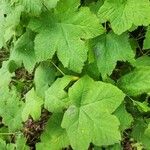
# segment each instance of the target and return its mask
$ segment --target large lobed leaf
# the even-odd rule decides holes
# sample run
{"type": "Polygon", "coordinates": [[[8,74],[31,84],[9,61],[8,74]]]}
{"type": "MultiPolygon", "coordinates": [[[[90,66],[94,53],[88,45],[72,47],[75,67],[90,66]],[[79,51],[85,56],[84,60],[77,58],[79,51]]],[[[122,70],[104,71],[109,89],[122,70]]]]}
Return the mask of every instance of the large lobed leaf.
{"type": "Polygon", "coordinates": [[[77,72],[81,72],[83,65],[87,58],[87,53],[88,49],[87,48],[84,40],[92,38],[99,35],[103,33],[103,29],[99,22],[97,16],[90,12],[90,11],[88,7],[78,9],[77,7],[76,9],[77,4],[76,2],[64,1],[62,0],[57,6],[54,12],[55,13],[49,12],[44,13],[38,18],[32,19],[29,25],[29,28],[39,33],[36,37],[35,40],[35,52],[37,60],[38,61],[42,61],[44,60],[51,59],[55,52],[57,51],[57,56],[64,66],[72,70],[77,72]],[[62,4],[64,3],[68,4],[66,5],[62,4]],[[64,11],[63,13],[61,12],[64,11]]]}
{"type": "Polygon", "coordinates": [[[112,114],[121,103],[122,102],[124,98],[124,94],[119,89],[112,85],[101,82],[97,82],[93,81],[90,77],[85,76],[75,83],[69,90],[69,98],[72,102],[72,103],[65,113],[63,119],[62,123],[62,127],[66,129],[72,147],[76,150],[87,150],[88,147],[90,143],[91,142],[99,146],[106,145],[110,145],[116,143],[118,143],[121,137],[120,135],[119,128],[119,122],[117,118],[113,115],[112,114]],[[109,125],[108,122],[112,122],[109,125]]]}

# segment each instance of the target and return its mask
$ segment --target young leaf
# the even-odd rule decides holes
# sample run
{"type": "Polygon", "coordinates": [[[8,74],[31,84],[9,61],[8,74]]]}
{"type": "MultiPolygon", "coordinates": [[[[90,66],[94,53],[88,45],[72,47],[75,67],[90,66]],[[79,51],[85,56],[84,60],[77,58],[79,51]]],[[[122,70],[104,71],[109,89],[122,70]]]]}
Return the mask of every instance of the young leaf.
{"type": "Polygon", "coordinates": [[[146,66],[144,67],[140,67],[129,73],[121,77],[118,81],[118,86],[126,93],[131,96],[135,96],[139,95],[143,93],[147,93],[150,92],[150,67],[146,66]]]}
{"type": "MultiPolygon", "coordinates": [[[[77,72],[81,72],[83,65],[87,58],[87,48],[84,40],[92,38],[99,35],[103,33],[103,29],[98,20],[96,16],[97,15],[92,14],[88,8],[79,8],[81,9],[74,11],[76,10],[69,9],[64,13],[60,13],[62,10],[59,9],[60,5],[59,4],[54,12],[55,13],[49,12],[47,12],[41,15],[40,18],[36,19],[32,19],[29,25],[30,28],[35,31],[39,33],[36,37],[35,40],[35,52],[37,60],[40,61],[46,60],[52,58],[56,50],[59,59],[65,67],[77,72]],[[86,18],[85,20],[83,19],[86,18]]],[[[61,6],[66,8],[66,6],[61,6]]],[[[70,3],[70,1],[67,2],[70,3]]],[[[72,7],[74,6],[69,6],[72,7]]]]}
{"type": "Polygon", "coordinates": [[[75,83],[69,90],[69,98],[72,102],[72,104],[67,110],[64,115],[62,123],[62,127],[66,129],[69,139],[74,150],[75,149],[79,149],[86,150],[91,142],[96,145],[100,146],[105,145],[110,145],[116,143],[118,143],[121,137],[120,138],[120,133],[118,129],[119,127],[119,122],[117,118],[113,115],[112,114],[121,103],[122,102],[124,98],[124,94],[119,89],[112,85],[101,82],[95,82],[90,78],[85,76],[75,83]],[[108,121],[112,123],[108,125],[108,121]]]}
{"type": "Polygon", "coordinates": [[[63,148],[68,147],[69,143],[70,145],[69,140],[67,134],[65,130],[66,129],[61,128],[61,123],[63,115],[64,114],[59,113],[57,114],[53,114],[51,118],[49,120],[46,126],[45,130],[41,136],[41,142],[36,144],[36,149],[39,150],[43,149],[44,146],[44,150],[59,150],[63,148]]]}
{"type": "Polygon", "coordinates": [[[104,4],[99,10],[98,15],[101,21],[103,22],[110,21],[113,31],[117,34],[121,34],[126,31],[130,29],[132,26],[133,25],[139,26],[144,25],[146,26],[149,25],[150,21],[150,12],[149,14],[150,8],[150,4],[149,0],[111,0],[105,0],[104,4]]]}
{"type": "Polygon", "coordinates": [[[43,103],[43,99],[38,96],[37,95],[35,91],[33,90],[35,89],[31,89],[26,95],[26,99],[25,106],[23,109],[22,116],[23,121],[26,121],[27,120],[29,115],[31,115],[31,116],[34,120],[38,120],[40,118],[41,114],[41,106],[43,103]]]}
{"type": "Polygon", "coordinates": [[[117,61],[125,61],[134,62],[134,53],[132,49],[131,48],[130,44],[128,40],[128,36],[127,34],[123,34],[119,36],[113,33],[113,32],[109,32],[111,33],[105,34],[101,36],[97,39],[97,43],[95,47],[96,49],[96,55],[97,65],[103,77],[107,76],[105,75],[110,75],[115,67],[117,61]]]}

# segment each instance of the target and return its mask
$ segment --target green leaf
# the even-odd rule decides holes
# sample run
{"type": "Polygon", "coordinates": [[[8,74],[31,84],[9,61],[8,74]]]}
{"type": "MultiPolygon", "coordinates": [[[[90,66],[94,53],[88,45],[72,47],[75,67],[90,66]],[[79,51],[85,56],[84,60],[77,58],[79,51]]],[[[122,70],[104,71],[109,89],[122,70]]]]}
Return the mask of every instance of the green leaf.
{"type": "MultiPolygon", "coordinates": [[[[29,22],[29,27],[33,30],[39,33],[36,37],[35,40],[35,52],[37,60],[40,61],[51,59],[55,52],[57,51],[57,55],[59,59],[65,67],[69,68],[69,69],[77,72],[81,72],[82,69],[85,61],[86,61],[87,57],[87,47],[85,43],[85,39],[89,39],[97,36],[103,33],[104,32],[102,26],[100,25],[98,20],[96,16],[92,13],[90,11],[87,7],[76,10],[69,9],[63,13],[61,13],[60,7],[66,9],[66,6],[62,3],[61,3],[55,8],[57,9],[53,12],[55,13],[49,12],[47,12],[41,15],[40,18],[36,19],[32,19],[30,23],[29,22]],[[85,20],[82,18],[86,18],[85,20]]],[[[67,4],[70,5],[71,1],[67,1],[67,4]]],[[[73,7],[72,5],[69,7],[73,7]]]]}
{"type": "Polygon", "coordinates": [[[14,36],[15,36],[15,29],[18,24],[19,24],[20,20],[21,13],[22,11],[22,7],[19,5],[18,5],[15,7],[11,7],[11,5],[9,1],[7,0],[1,0],[0,3],[0,18],[1,22],[0,27],[0,48],[4,46],[5,46],[5,42],[6,42],[11,38],[14,36]]]}
{"type": "Polygon", "coordinates": [[[132,121],[133,123],[133,118],[131,114],[127,112],[126,108],[124,103],[122,103],[117,109],[114,113],[115,116],[119,119],[120,123],[120,127],[121,131],[125,131],[123,130],[130,128],[132,121]]]}
{"type": "Polygon", "coordinates": [[[51,8],[55,8],[59,0],[43,0],[43,4],[50,10],[51,8]]]}
{"type": "Polygon", "coordinates": [[[128,40],[128,36],[127,34],[123,34],[119,36],[115,34],[112,32],[109,33],[101,36],[97,39],[97,43],[95,47],[95,52],[97,63],[98,68],[102,75],[104,77],[111,74],[116,65],[117,61],[125,61],[134,62],[134,54],[131,48],[130,44],[128,40]]]}
{"type": "Polygon", "coordinates": [[[123,150],[121,144],[115,144],[111,146],[110,145],[107,149],[106,147],[106,150],[123,150]]]}
{"type": "Polygon", "coordinates": [[[59,0],[57,4],[57,9],[60,14],[63,13],[67,13],[65,12],[72,10],[70,11],[75,11],[79,8],[80,4],[80,0],[59,0]]]}
{"type": "Polygon", "coordinates": [[[71,145],[74,149],[83,150],[87,150],[90,143],[91,142],[96,145],[99,146],[106,145],[110,145],[116,143],[118,143],[121,137],[120,138],[120,133],[118,129],[119,127],[119,122],[117,118],[113,115],[112,114],[121,103],[122,102],[124,98],[124,94],[116,87],[110,84],[105,83],[98,81],[100,82],[95,82],[90,78],[86,76],[85,76],[75,83],[69,90],[69,98],[72,102],[72,104],[67,110],[64,115],[62,123],[62,127],[66,129],[71,145]],[[112,122],[109,125],[108,122],[112,122]]]}
{"type": "Polygon", "coordinates": [[[6,20],[4,16],[4,14],[8,14],[10,11],[10,6],[8,2],[9,1],[1,0],[0,3],[0,21],[1,19],[0,28],[0,36],[1,34],[0,39],[0,48],[2,48],[3,47],[5,42],[4,38],[5,28],[5,20],[6,20]]]}
{"type": "Polygon", "coordinates": [[[150,142],[149,144],[150,136],[150,123],[148,123],[149,121],[146,122],[146,121],[142,119],[139,119],[135,121],[134,124],[133,128],[132,135],[134,139],[135,140],[140,143],[142,143],[143,147],[147,150],[150,150],[150,142]]]}
{"type": "Polygon", "coordinates": [[[144,135],[142,139],[142,142],[145,148],[145,149],[150,150],[150,141],[149,143],[150,139],[150,123],[149,123],[147,128],[144,133],[144,135]]]}
{"type": "Polygon", "coordinates": [[[23,7],[20,5],[16,5],[15,7],[11,7],[10,13],[6,14],[7,16],[5,20],[5,25],[4,23],[5,28],[5,32],[4,37],[5,42],[6,42],[12,38],[12,37],[16,37],[16,27],[19,25],[20,21],[21,14],[23,10],[23,7]]]}
{"type": "Polygon", "coordinates": [[[6,142],[4,140],[0,139],[0,149],[2,150],[6,150],[6,142]]]}
{"type": "Polygon", "coordinates": [[[44,150],[59,150],[63,148],[68,147],[69,143],[69,140],[66,132],[65,129],[61,128],[61,122],[63,115],[60,113],[56,114],[53,114],[52,116],[47,123],[46,127],[44,131],[41,136],[41,142],[36,144],[36,149],[39,150],[43,149],[44,146],[44,150]]]}
{"type": "Polygon", "coordinates": [[[24,5],[24,10],[27,12],[32,14],[33,15],[38,15],[42,12],[41,11],[43,5],[42,4],[42,0],[19,0],[19,2],[23,7],[24,5]]]}
{"type": "Polygon", "coordinates": [[[144,66],[146,67],[142,67],[138,68],[123,76],[118,80],[118,86],[127,94],[131,96],[135,96],[139,95],[143,93],[147,93],[150,92],[150,67],[144,66]]]}
{"type": "Polygon", "coordinates": [[[141,142],[141,140],[143,136],[144,132],[147,127],[147,123],[142,119],[136,119],[134,122],[133,127],[132,134],[131,134],[134,139],[135,140],[139,142],[141,142]]]}
{"type": "Polygon", "coordinates": [[[143,102],[133,101],[134,105],[137,106],[138,110],[142,112],[143,114],[143,112],[146,113],[146,112],[150,112],[150,107],[149,107],[147,102],[145,101],[143,102]]]}
{"type": "MultiPolygon", "coordinates": [[[[0,28],[0,36],[1,34],[0,39],[0,48],[2,48],[4,44],[4,39],[2,35],[4,35],[4,24],[3,26],[4,22],[4,19],[2,15],[0,15],[0,21],[1,19],[0,28]]],[[[1,12],[0,11],[0,13],[1,13],[1,12]]]]}
{"type": "Polygon", "coordinates": [[[102,1],[95,1],[89,4],[89,6],[90,10],[96,14],[97,14],[101,6],[103,5],[104,1],[105,0],[100,0],[102,1]]]}
{"type": "Polygon", "coordinates": [[[45,92],[49,87],[54,82],[56,74],[54,69],[51,65],[46,62],[42,63],[37,67],[34,75],[34,79],[35,87],[37,95],[38,95],[43,98],[44,98],[45,94],[45,92]]]}
{"type": "Polygon", "coordinates": [[[0,139],[0,149],[3,150],[29,150],[29,149],[26,145],[24,137],[20,135],[19,135],[15,137],[17,140],[16,139],[16,143],[7,143],[6,145],[6,142],[4,140],[0,139]]]}
{"type": "Polygon", "coordinates": [[[34,38],[34,34],[30,31],[28,31],[24,33],[16,42],[14,46],[14,48],[11,54],[10,59],[10,60],[14,60],[17,64],[21,64],[23,62],[24,65],[26,69],[30,72],[32,72],[36,63],[36,61],[34,49],[34,44],[33,42],[34,38]]]}
{"type": "Polygon", "coordinates": [[[68,94],[66,90],[65,92],[65,88],[69,85],[69,83],[75,79],[76,79],[76,77],[70,76],[65,76],[62,78],[58,78],[45,93],[45,98],[44,107],[51,112],[60,112],[68,106],[69,99],[68,98],[68,94]]]}
{"type": "Polygon", "coordinates": [[[18,95],[15,90],[11,91],[7,90],[1,90],[0,93],[0,115],[3,119],[2,122],[6,125],[8,126],[10,132],[15,131],[22,128],[22,120],[21,116],[22,110],[24,106],[23,102],[21,100],[20,102],[20,97],[18,95]]]}
{"type": "MultiPolygon", "coordinates": [[[[26,138],[21,134],[20,134],[16,136],[15,146],[15,150],[29,150],[29,148],[26,144],[26,138]]],[[[8,148],[8,150],[9,150],[9,149],[8,148]]]]}
{"type": "Polygon", "coordinates": [[[139,26],[143,25],[145,26],[149,25],[150,21],[150,12],[149,14],[150,8],[150,4],[149,0],[111,0],[105,0],[104,4],[99,10],[98,15],[100,19],[101,23],[102,22],[110,21],[112,29],[117,34],[121,34],[126,31],[130,29],[133,26],[131,25],[139,26]]]}
{"type": "Polygon", "coordinates": [[[146,35],[145,36],[143,48],[146,49],[150,49],[150,25],[147,29],[146,35]]]}
{"type": "Polygon", "coordinates": [[[146,55],[144,56],[140,56],[142,57],[137,58],[135,64],[132,64],[136,67],[139,67],[144,66],[142,67],[146,66],[150,66],[150,57],[146,55]]]}
{"type": "Polygon", "coordinates": [[[41,114],[41,106],[43,103],[43,99],[38,96],[37,95],[33,88],[26,94],[25,108],[24,106],[22,113],[22,117],[23,121],[26,121],[27,120],[29,115],[31,115],[31,116],[34,120],[38,120],[40,118],[41,114]]]}
{"type": "Polygon", "coordinates": [[[3,61],[2,68],[0,70],[0,89],[4,88],[3,89],[5,88],[8,89],[9,84],[11,81],[11,77],[15,74],[11,74],[9,71],[8,67],[9,61],[5,61],[4,63],[3,61]]]}

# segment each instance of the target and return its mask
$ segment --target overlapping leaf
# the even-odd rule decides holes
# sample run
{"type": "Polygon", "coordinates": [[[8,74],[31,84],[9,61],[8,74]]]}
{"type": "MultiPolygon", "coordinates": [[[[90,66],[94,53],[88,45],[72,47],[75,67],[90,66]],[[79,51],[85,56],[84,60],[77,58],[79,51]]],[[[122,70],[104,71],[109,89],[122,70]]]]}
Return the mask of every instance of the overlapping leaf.
{"type": "Polygon", "coordinates": [[[0,18],[1,22],[0,27],[0,48],[4,46],[7,41],[13,36],[15,36],[15,29],[18,24],[19,24],[20,20],[21,13],[23,8],[19,5],[15,7],[11,7],[11,5],[9,1],[7,0],[2,0],[0,3],[0,18]]]}
{"type": "Polygon", "coordinates": [[[43,0],[43,4],[46,8],[50,10],[51,8],[55,8],[59,0],[43,0]]]}
{"type": "Polygon", "coordinates": [[[43,130],[38,143],[36,143],[36,149],[57,150],[71,148],[74,150],[87,150],[91,144],[95,150],[101,150],[104,148],[107,150],[119,150],[123,149],[122,143],[127,140],[120,136],[128,129],[132,129],[131,140],[133,139],[131,146],[136,149],[143,147],[147,150],[150,148],[149,102],[150,88],[150,63],[149,52],[150,46],[149,42],[150,36],[149,28],[150,20],[150,0],[88,0],[84,1],[76,0],[0,0],[0,50],[0,65],[2,64],[0,72],[0,149],[5,150],[26,150],[26,139],[29,145],[35,144],[36,132],[43,130]],[[23,65],[28,72],[32,73],[34,77],[32,87],[27,87],[32,82],[31,78],[28,85],[28,73],[26,74],[19,68],[23,65]],[[50,116],[40,111],[44,108],[50,112],[50,116]],[[30,116],[36,121],[27,121],[30,116]],[[27,138],[20,136],[24,131],[27,138]],[[106,31],[104,35],[104,30],[101,24],[102,22],[106,31]],[[119,78],[117,85],[113,79],[117,79],[119,78]],[[132,116],[138,121],[133,122],[132,116]],[[123,101],[125,94],[127,95],[125,101],[123,101]],[[58,69],[62,74],[57,74],[58,69]],[[99,80],[102,80],[110,83],[105,83],[99,80]],[[26,122],[24,128],[22,122],[26,122]],[[7,62],[2,61],[8,58],[7,62]],[[130,63],[123,63],[119,61],[128,62],[130,63]],[[48,123],[45,121],[49,117],[48,123]],[[127,107],[124,106],[126,101],[127,107]],[[128,74],[121,76],[127,72],[128,74]],[[134,96],[133,100],[130,96],[134,96]],[[92,78],[88,77],[89,74],[92,78]]]}
{"type": "Polygon", "coordinates": [[[24,137],[22,135],[18,135],[17,137],[16,135],[16,143],[6,143],[4,140],[0,139],[0,149],[3,150],[21,150],[19,149],[24,150],[29,150],[29,147],[27,147],[25,142],[26,142],[24,137]]]}
{"type": "Polygon", "coordinates": [[[111,74],[116,65],[116,62],[119,61],[125,61],[134,62],[134,54],[131,48],[130,44],[128,40],[128,36],[127,34],[123,34],[119,36],[111,32],[109,33],[101,36],[97,39],[97,43],[95,49],[95,54],[98,68],[102,75],[104,77],[111,74]]]}
{"type": "Polygon", "coordinates": [[[10,132],[18,130],[21,128],[22,128],[22,120],[21,116],[22,110],[24,106],[23,102],[21,100],[20,102],[19,96],[15,93],[17,92],[13,91],[9,92],[9,90],[0,90],[0,115],[3,119],[3,123],[8,126],[10,132]]]}
{"type": "Polygon", "coordinates": [[[104,4],[100,9],[98,13],[99,17],[102,22],[110,21],[112,29],[116,34],[120,34],[128,30],[132,27],[132,25],[138,26],[143,25],[149,25],[150,21],[150,12],[149,14],[150,8],[150,4],[149,0],[142,0],[144,1],[138,0],[106,0],[104,3],[104,4]]]}
{"type": "Polygon", "coordinates": [[[34,89],[32,89],[26,94],[26,98],[25,107],[23,109],[22,115],[23,121],[26,121],[28,118],[30,114],[31,116],[34,120],[38,120],[40,118],[41,114],[41,107],[43,103],[43,99],[42,98],[37,96],[36,91],[35,93],[34,89]]]}
{"type": "Polygon", "coordinates": [[[123,131],[126,129],[130,128],[132,121],[133,123],[133,118],[131,114],[127,112],[126,108],[124,103],[122,103],[117,109],[114,113],[114,115],[116,115],[120,122],[120,129],[123,131]]]}
{"type": "Polygon", "coordinates": [[[148,27],[147,30],[145,37],[144,44],[143,48],[146,49],[150,49],[150,27],[148,27]]]}
{"type": "Polygon", "coordinates": [[[134,122],[134,127],[132,133],[132,135],[134,139],[135,140],[143,145],[141,146],[147,150],[149,150],[150,146],[149,139],[150,141],[150,125],[148,120],[139,119],[134,122]]]}
{"type": "Polygon", "coordinates": [[[146,66],[150,66],[150,57],[146,55],[144,56],[142,56],[136,59],[134,66],[138,68],[139,67],[144,66],[142,67],[146,66]]]}
{"type": "Polygon", "coordinates": [[[24,9],[25,11],[34,15],[38,15],[42,12],[41,11],[43,5],[42,4],[42,0],[19,0],[19,2],[23,7],[24,5],[24,9]]]}
{"type": "Polygon", "coordinates": [[[45,108],[51,112],[62,112],[64,108],[65,109],[68,106],[69,100],[67,91],[65,91],[65,87],[66,89],[67,87],[71,81],[76,80],[76,77],[70,76],[65,76],[62,78],[58,78],[50,87],[45,93],[45,100],[44,104],[45,108]]]}
{"type": "Polygon", "coordinates": [[[120,78],[118,82],[118,86],[127,94],[132,96],[136,96],[144,93],[149,93],[150,91],[150,67],[148,66],[144,66],[146,67],[140,67],[136,69],[128,74],[125,75],[120,78]]]}
{"type": "Polygon", "coordinates": [[[76,6],[76,2],[64,1],[60,1],[54,12],[55,13],[49,12],[45,12],[47,13],[42,14],[40,18],[31,20],[29,27],[33,30],[39,33],[36,37],[35,40],[35,52],[37,60],[40,61],[46,60],[52,58],[52,57],[57,50],[57,55],[60,60],[64,66],[72,70],[77,72],[81,72],[83,65],[87,58],[87,48],[84,41],[86,39],[92,38],[103,33],[103,29],[99,22],[97,18],[94,14],[90,12],[89,8],[80,8],[79,10],[74,6],[76,6]],[[63,9],[64,10],[66,11],[62,13],[63,9]],[[64,3],[68,4],[66,5],[62,4],[64,3]],[[72,9],[75,8],[77,9],[72,9]]]}
{"type": "Polygon", "coordinates": [[[55,150],[59,150],[63,148],[68,147],[70,143],[69,144],[69,140],[66,132],[65,129],[61,128],[61,121],[63,116],[64,115],[59,113],[57,114],[53,114],[53,115],[49,121],[48,122],[44,132],[43,133],[41,137],[41,142],[36,145],[37,150],[40,150],[44,148],[44,150],[51,150],[49,149],[55,150]]]}
{"type": "Polygon", "coordinates": [[[9,72],[9,61],[4,61],[2,65],[2,68],[0,70],[0,90],[5,89],[7,90],[9,87],[10,81],[11,83],[11,78],[14,74],[9,72]]]}
{"type": "Polygon", "coordinates": [[[45,92],[54,81],[55,79],[55,71],[54,69],[49,63],[45,62],[46,63],[41,63],[37,68],[35,72],[34,79],[35,87],[37,95],[39,95],[39,96],[44,98],[45,96],[45,92]]]}
{"type": "Polygon", "coordinates": [[[75,149],[81,150],[88,149],[88,147],[90,143],[91,142],[99,146],[106,145],[110,145],[116,143],[118,143],[121,137],[118,129],[119,127],[119,122],[117,118],[113,115],[111,113],[115,111],[116,109],[121,103],[123,101],[124,95],[119,89],[112,85],[101,82],[95,82],[91,79],[88,77],[84,77],[78,81],[74,84],[72,88],[69,89],[69,98],[72,102],[72,104],[67,110],[64,115],[62,123],[62,127],[66,129],[69,138],[71,143],[71,146],[75,149]],[[108,124],[108,121],[112,122],[110,123],[112,124],[108,124]]]}
{"type": "Polygon", "coordinates": [[[14,60],[18,65],[22,65],[20,64],[23,63],[26,69],[30,72],[32,72],[36,63],[36,61],[34,49],[34,44],[33,42],[34,38],[34,34],[30,31],[28,31],[22,35],[17,41],[14,46],[14,48],[11,54],[10,59],[10,60],[14,60]]]}

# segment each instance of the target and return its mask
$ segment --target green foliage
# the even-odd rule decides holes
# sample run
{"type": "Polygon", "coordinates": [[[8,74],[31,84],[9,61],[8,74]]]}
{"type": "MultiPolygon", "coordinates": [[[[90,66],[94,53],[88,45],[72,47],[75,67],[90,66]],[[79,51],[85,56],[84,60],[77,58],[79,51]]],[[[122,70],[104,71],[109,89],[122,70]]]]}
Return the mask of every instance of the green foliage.
{"type": "Polygon", "coordinates": [[[41,138],[41,142],[37,144],[36,148],[38,149],[36,150],[40,150],[44,148],[46,150],[52,149],[59,150],[62,148],[68,147],[70,143],[69,142],[68,136],[67,135],[66,130],[61,127],[61,123],[63,115],[62,113],[55,113],[57,114],[53,114],[53,115],[49,121],[48,120],[47,125],[44,132],[42,133],[41,138]]]}
{"type": "Polygon", "coordinates": [[[109,21],[110,21],[112,28],[116,34],[121,34],[126,31],[130,29],[132,26],[133,25],[137,26],[144,25],[148,25],[150,22],[149,17],[150,19],[149,9],[150,11],[150,5],[149,0],[142,0],[144,1],[138,0],[105,0],[104,5],[100,8],[98,13],[99,17],[102,22],[109,21]]]}
{"type": "Polygon", "coordinates": [[[55,76],[56,76],[55,70],[52,65],[49,64],[45,62],[46,63],[41,63],[36,69],[34,76],[34,82],[35,86],[36,94],[43,98],[45,97],[45,92],[51,85],[55,80],[55,76]]]}
{"type": "Polygon", "coordinates": [[[69,90],[69,98],[72,102],[72,104],[67,110],[64,115],[63,122],[62,120],[62,125],[66,130],[70,140],[71,144],[74,149],[86,149],[89,147],[89,143],[92,142],[97,145],[99,146],[106,145],[110,145],[116,143],[118,143],[121,137],[118,129],[119,127],[119,123],[118,119],[114,116],[112,114],[115,110],[121,103],[124,97],[124,94],[118,89],[115,86],[98,81],[99,82],[94,82],[93,80],[88,77],[83,77],[72,86],[69,90]],[[107,124],[110,120],[111,124],[107,124]],[[116,102],[115,99],[119,99],[116,102]]]}
{"type": "Polygon", "coordinates": [[[134,54],[132,49],[131,48],[130,44],[128,40],[128,36],[127,34],[123,34],[119,36],[115,34],[110,32],[110,33],[103,35],[97,39],[96,51],[96,55],[97,65],[99,69],[100,73],[101,71],[102,76],[110,75],[114,69],[117,61],[126,61],[133,62],[134,60],[134,54]]]}
{"type": "Polygon", "coordinates": [[[26,69],[30,72],[32,72],[34,67],[36,63],[36,61],[34,49],[34,44],[33,42],[34,38],[34,34],[30,31],[25,32],[15,43],[14,48],[12,51],[11,55],[10,60],[14,60],[17,64],[19,66],[21,66],[21,63],[23,63],[26,69]]]}
{"type": "Polygon", "coordinates": [[[126,142],[133,149],[142,150],[140,149],[150,150],[150,103],[149,99],[150,93],[150,14],[150,0],[48,0],[1,0],[0,3],[0,105],[0,150],[27,150],[34,147],[38,150],[59,150],[63,149],[84,150],[92,149],[97,150],[119,150],[126,149],[126,142]]]}
{"type": "Polygon", "coordinates": [[[149,93],[150,91],[150,67],[148,66],[144,66],[146,67],[141,67],[134,70],[124,76],[121,77],[118,82],[118,86],[127,94],[132,96],[136,96],[144,93],[149,93]]]}
{"type": "Polygon", "coordinates": [[[31,116],[34,120],[38,120],[40,118],[41,114],[41,107],[43,103],[43,99],[37,96],[36,91],[35,93],[34,89],[31,89],[26,95],[26,99],[25,106],[23,110],[22,115],[23,121],[26,121],[27,120],[29,115],[31,115],[31,116]]]}
{"type": "Polygon", "coordinates": [[[150,47],[150,41],[149,43],[150,35],[150,27],[148,27],[147,30],[144,42],[144,49],[149,49],[150,47]]]}
{"type": "Polygon", "coordinates": [[[70,80],[74,80],[75,77],[67,76],[62,77],[64,78],[58,79],[57,79],[45,93],[45,103],[44,101],[45,108],[51,112],[60,112],[64,110],[67,106],[69,102],[69,100],[67,92],[66,93],[65,89],[69,84],[72,81],[70,80]]]}
{"type": "Polygon", "coordinates": [[[3,119],[2,120],[3,123],[8,126],[10,132],[13,131],[15,131],[21,128],[22,126],[22,124],[21,113],[24,106],[24,105],[22,101],[21,102],[18,95],[15,90],[14,90],[10,92],[9,91],[5,89],[1,89],[0,94],[1,95],[0,100],[0,117],[1,115],[3,119]]]}

